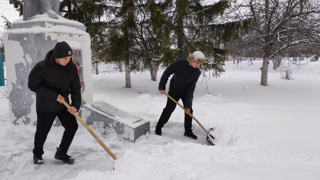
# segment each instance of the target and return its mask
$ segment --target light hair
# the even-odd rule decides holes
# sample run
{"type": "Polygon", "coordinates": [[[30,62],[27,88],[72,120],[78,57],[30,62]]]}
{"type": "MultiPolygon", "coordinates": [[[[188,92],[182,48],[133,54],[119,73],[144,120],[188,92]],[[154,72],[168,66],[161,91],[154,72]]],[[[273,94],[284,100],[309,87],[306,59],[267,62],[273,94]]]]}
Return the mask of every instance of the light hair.
{"type": "Polygon", "coordinates": [[[195,56],[192,54],[190,52],[187,58],[187,61],[190,62],[197,62],[199,64],[204,64],[206,60],[206,58],[199,58],[195,59],[195,56]]]}

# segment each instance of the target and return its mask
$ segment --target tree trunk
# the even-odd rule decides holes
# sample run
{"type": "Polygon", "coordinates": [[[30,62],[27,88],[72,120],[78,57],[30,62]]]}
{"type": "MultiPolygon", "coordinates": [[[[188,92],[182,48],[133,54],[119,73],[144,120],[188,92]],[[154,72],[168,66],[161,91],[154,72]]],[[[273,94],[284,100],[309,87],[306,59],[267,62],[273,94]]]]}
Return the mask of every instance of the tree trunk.
{"type": "Polygon", "coordinates": [[[159,66],[158,64],[154,63],[150,63],[149,67],[150,71],[151,79],[153,81],[157,81],[157,74],[159,66]]]}
{"type": "Polygon", "coordinates": [[[183,57],[184,56],[183,52],[184,36],[184,24],[183,24],[185,16],[187,15],[186,12],[186,8],[188,4],[188,0],[177,0],[176,3],[177,12],[176,27],[177,42],[178,54],[179,57],[183,57]]]}
{"type": "Polygon", "coordinates": [[[266,86],[267,86],[268,82],[267,83],[268,79],[268,69],[269,59],[266,57],[264,57],[263,60],[263,62],[261,70],[261,85],[266,86]]]}
{"type": "Polygon", "coordinates": [[[151,80],[153,81],[157,81],[157,70],[153,70],[150,72],[151,76],[151,80]]]}
{"type": "Polygon", "coordinates": [[[131,78],[130,73],[130,69],[129,65],[130,66],[129,60],[127,57],[125,60],[125,82],[126,86],[124,87],[131,88],[131,78]]]}
{"type": "Polygon", "coordinates": [[[276,57],[275,55],[272,61],[273,63],[273,70],[275,70],[279,67],[281,63],[283,58],[284,58],[284,56],[278,55],[276,57]]]}
{"type": "Polygon", "coordinates": [[[97,60],[95,63],[96,68],[95,66],[96,75],[100,74],[99,73],[99,62],[97,60]]]}
{"type": "Polygon", "coordinates": [[[268,73],[269,55],[269,44],[268,46],[269,38],[268,34],[269,36],[270,25],[268,24],[269,16],[269,0],[265,0],[265,15],[264,32],[264,43],[266,44],[264,48],[264,52],[263,61],[261,69],[261,80],[260,84],[264,86],[267,86],[268,84],[268,73]]]}
{"type": "Polygon", "coordinates": [[[128,28],[123,28],[124,38],[126,42],[125,45],[125,50],[124,54],[125,62],[125,87],[130,88],[131,88],[131,83],[130,70],[131,72],[130,67],[130,56],[129,51],[130,53],[129,40],[130,42],[129,37],[128,28]]]}

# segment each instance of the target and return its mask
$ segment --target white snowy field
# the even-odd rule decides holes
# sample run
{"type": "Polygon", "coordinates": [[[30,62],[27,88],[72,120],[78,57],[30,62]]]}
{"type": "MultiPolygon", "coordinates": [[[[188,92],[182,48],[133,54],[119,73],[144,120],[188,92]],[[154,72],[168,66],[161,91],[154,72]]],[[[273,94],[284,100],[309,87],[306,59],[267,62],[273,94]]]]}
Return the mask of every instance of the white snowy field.
{"type": "MultiPolygon", "coordinates": [[[[108,154],[81,124],[69,151],[70,155],[76,158],[76,163],[72,165],[63,164],[53,158],[56,148],[59,144],[63,131],[62,127],[52,127],[45,145],[44,165],[33,165],[32,158],[33,141],[35,126],[17,125],[10,124],[6,86],[0,88],[0,158],[0,180],[46,180],[85,180],[89,179],[100,180],[139,180],[143,179],[164,180],[302,180],[318,180],[320,176],[320,129],[320,95],[320,62],[312,62],[304,61],[305,65],[299,68],[291,65],[294,80],[282,80],[280,71],[272,71],[270,62],[269,81],[269,86],[260,86],[260,73],[261,61],[256,61],[250,67],[247,61],[237,65],[230,62],[226,63],[226,72],[220,77],[207,80],[200,78],[195,92],[193,105],[194,115],[206,128],[215,127],[216,146],[209,146],[205,140],[206,133],[193,121],[194,134],[198,135],[198,140],[193,140],[183,136],[184,130],[183,126],[184,112],[178,105],[169,122],[164,127],[162,136],[154,135],[154,128],[166,102],[166,97],[157,91],[158,82],[151,81],[148,72],[131,74],[133,88],[124,88],[124,74],[112,71],[98,75],[93,75],[94,91],[94,101],[103,101],[151,122],[151,133],[141,137],[134,143],[125,141],[111,133],[102,134],[97,126],[90,126],[111,151],[117,156],[117,160],[113,160],[108,154]]],[[[158,74],[159,79],[164,70],[160,70],[158,74]]]]}

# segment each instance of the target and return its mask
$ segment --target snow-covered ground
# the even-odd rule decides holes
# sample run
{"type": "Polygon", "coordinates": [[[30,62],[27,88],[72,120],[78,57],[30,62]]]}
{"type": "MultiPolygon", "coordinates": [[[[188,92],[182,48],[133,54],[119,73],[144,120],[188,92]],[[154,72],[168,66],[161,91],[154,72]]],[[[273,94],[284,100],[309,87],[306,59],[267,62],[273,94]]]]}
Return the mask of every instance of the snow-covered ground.
{"type": "MultiPolygon", "coordinates": [[[[100,180],[123,180],[132,179],[139,180],[143,179],[164,180],[295,180],[318,180],[320,176],[320,130],[320,110],[320,62],[309,62],[301,68],[291,66],[294,80],[282,80],[280,71],[273,71],[270,66],[269,79],[269,86],[264,87],[259,85],[261,61],[255,61],[253,65],[243,62],[237,65],[230,62],[226,62],[226,71],[221,77],[204,80],[200,78],[196,90],[194,100],[194,115],[206,128],[215,127],[216,146],[209,146],[205,139],[206,133],[193,121],[194,132],[198,136],[198,140],[192,140],[183,136],[184,112],[178,106],[169,121],[164,127],[162,136],[154,135],[154,129],[157,121],[166,103],[166,97],[157,91],[158,82],[151,81],[148,72],[131,74],[133,88],[124,88],[124,74],[113,71],[98,75],[93,75],[94,91],[94,101],[103,101],[151,122],[151,133],[141,137],[134,143],[124,141],[115,134],[102,134],[96,126],[90,126],[105,144],[118,157],[115,162],[83,126],[79,122],[79,129],[68,153],[76,158],[76,163],[72,165],[63,164],[53,158],[56,148],[59,144],[63,131],[62,127],[53,126],[49,134],[45,146],[44,165],[33,165],[32,158],[33,139],[35,130],[35,126],[13,125],[9,120],[7,92],[6,86],[0,88],[0,157],[0,180],[7,180],[42,180],[46,179],[53,180],[85,180],[89,179],[100,180]]],[[[158,79],[164,71],[159,70],[158,79]]]]}

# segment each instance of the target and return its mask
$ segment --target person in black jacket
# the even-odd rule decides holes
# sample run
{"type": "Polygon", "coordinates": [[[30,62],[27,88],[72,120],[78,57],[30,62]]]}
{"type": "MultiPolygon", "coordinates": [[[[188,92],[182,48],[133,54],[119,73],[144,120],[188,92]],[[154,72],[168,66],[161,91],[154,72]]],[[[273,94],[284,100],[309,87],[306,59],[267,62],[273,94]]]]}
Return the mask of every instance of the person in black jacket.
{"type": "Polygon", "coordinates": [[[30,72],[28,79],[28,86],[30,90],[36,93],[37,128],[35,133],[33,155],[34,164],[42,164],[43,160],[42,155],[44,154],[43,147],[46,140],[47,136],[56,117],[58,117],[62,125],[65,129],[60,145],[57,149],[55,156],[55,158],[69,164],[73,164],[74,160],[71,156],[67,155],[67,152],[76,132],[78,128],[77,120],[74,115],[79,109],[81,104],[81,89],[78,71],[75,64],[71,61],[72,51],[71,47],[64,41],[62,42],[58,42],[53,49],[48,52],[44,60],[37,63],[30,72]],[[69,103],[69,95],[71,95],[71,108],[67,109],[61,102],[62,99],[69,103]]]}
{"type": "MultiPolygon", "coordinates": [[[[191,52],[187,58],[181,58],[176,60],[165,69],[159,83],[159,90],[163,95],[169,76],[174,74],[170,81],[169,91],[168,93],[171,97],[177,101],[180,99],[182,99],[185,111],[185,124],[184,122],[185,131],[184,135],[193,139],[197,139],[197,136],[193,134],[192,129],[192,119],[189,113],[193,114],[192,104],[193,98],[193,94],[199,77],[201,73],[199,65],[205,63],[206,59],[204,55],[201,51],[195,51],[192,55],[191,52]]],[[[176,103],[171,100],[172,99],[167,98],[167,102],[165,107],[162,113],[156,126],[155,133],[161,136],[162,134],[161,128],[167,123],[170,117],[176,106],[176,103]]]]}

